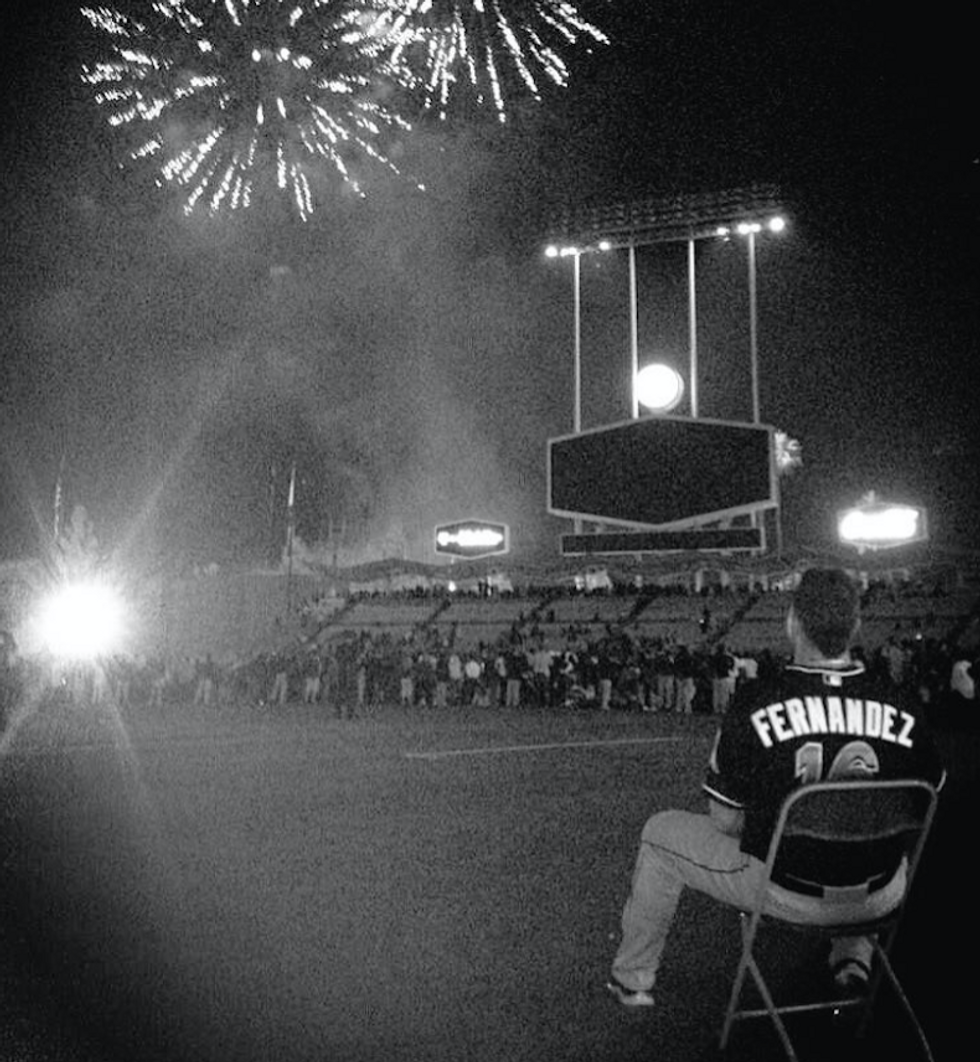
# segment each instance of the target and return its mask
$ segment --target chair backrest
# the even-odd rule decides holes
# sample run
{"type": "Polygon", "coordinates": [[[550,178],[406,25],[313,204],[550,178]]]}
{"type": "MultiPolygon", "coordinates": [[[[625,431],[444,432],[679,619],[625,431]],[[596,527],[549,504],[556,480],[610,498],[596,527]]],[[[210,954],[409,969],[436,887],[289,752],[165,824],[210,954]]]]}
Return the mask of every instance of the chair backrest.
{"type": "Polygon", "coordinates": [[[767,869],[774,881],[791,877],[826,886],[849,886],[897,870],[902,858],[907,860],[907,882],[911,881],[932,824],[937,800],[936,788],[922,780],[884,780],[852,779],[805,784],[791,793],[782,804],[771,841],[767,869]]]}

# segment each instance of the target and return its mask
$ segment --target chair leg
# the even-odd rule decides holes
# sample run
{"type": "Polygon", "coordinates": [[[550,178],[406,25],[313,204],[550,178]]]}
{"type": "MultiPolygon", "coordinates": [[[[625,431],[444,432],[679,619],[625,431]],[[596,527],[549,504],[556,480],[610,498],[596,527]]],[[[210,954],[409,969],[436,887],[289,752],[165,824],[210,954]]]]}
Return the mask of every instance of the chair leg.
{"type": "Polygon", "coordinates": [[[726,1012],[720,1039],[720,1049],[724,1052],[734,1022],[736,1010],[741,996],[751,954],[751,948],[756,933],[757,919],[751,917],[740,911],[740,924],[742,940],[742,949],[726,1012]]]}
{"type": "Polygon", "coordinates": [[[729,1037],[734,1021],[734,1017],[747,970],[747,964],[744,957],[740,962],[728,1004],[721,1034],[719,1047],[722,1051],[726,1049],[729,1037]]]}
{"type": "Polygon", "coordinates": [[[774,1000],[755,960],[752,952],[760,920],[757,915],[747,918],[744,914],[742,918],[743,942],[742,952],[727,1009],[720,1040],[720,1048],[722,1052],[726,1049],[731,1030],[735,1021],[739,1003],[745,983],[746,975],[750,973],[765,1006],[766,1011],[773,1022],[789,1062],[798,1062],[798,1058],[774,1000]]]}
{"type": "Polygon", "coordinates": [[[794,1049],[787,1030],[772,996],[754,959],[749,957],[749,968],[757,987],[782,1043],[789,1062],[798,1062],[798,1058],[794,1049]]]}
{"type": "MultiPolygon", "coordinates": [[[[932,1051],[924,1031],[891,963],[885,948],[875,942],[875,953],[878,960],[880,971],[886,976],[915,1030],[927,1062],[934,1062],[932,1051]]],[[[872,1015],[874,997],[877,993],[877,984],[872,989],[858,1032],[859,1037],[865,1035],[872,1015]]]]}

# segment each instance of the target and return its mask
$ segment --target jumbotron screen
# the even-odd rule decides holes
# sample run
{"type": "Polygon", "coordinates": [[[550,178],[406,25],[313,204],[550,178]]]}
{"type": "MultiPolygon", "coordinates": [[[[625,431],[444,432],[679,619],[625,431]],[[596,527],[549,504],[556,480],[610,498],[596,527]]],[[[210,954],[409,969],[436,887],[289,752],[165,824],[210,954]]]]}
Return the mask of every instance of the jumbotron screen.
{"type": "Polygon", "coordinates": [[[777,504],[771,426],[700,418],[653,416],[548,440],[548,509],[552,514],[641,527],[679,527],[738,515],[777,504]]]}

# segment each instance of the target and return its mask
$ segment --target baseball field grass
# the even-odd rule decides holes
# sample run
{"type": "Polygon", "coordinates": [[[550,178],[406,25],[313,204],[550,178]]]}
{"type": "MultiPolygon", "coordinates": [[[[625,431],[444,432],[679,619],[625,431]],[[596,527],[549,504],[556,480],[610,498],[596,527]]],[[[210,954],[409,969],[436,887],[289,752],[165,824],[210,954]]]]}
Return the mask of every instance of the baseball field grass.
{"type": "MultiPolygon", "coordinates": [[[[685,1062],[717,1057],[717,1038],[737,955],[738,916],[699,896],[685,895],[656,990],[658,1007],[640,1014],[625,1012],[603,991],[642,824],[653,809],[704,807],[699,787],[716,722],[712,717],[589,712],[376,709],[361,719],[339,720],[320,707],[127,710],[48,706],[8,726],[0,757],[4,893],[0,923],[0,1059],[63,1062],[416,1062],[685,1062]]],[[[951,778],[917,893],[899,944],[898,960],[939,1059],[959,1057],[970,1008],[959,961],[975,954],[971,879],[962,861],[976,793],[976,731],[940,735],[951,758],[951,778]]],[[[801,1028],[801,1045],[811,1058],[918,1058],[904,1021],[884,1003],[870,1039],[854,1049],[849,1030],[826,1023],[801,1028]]],[[[824,974],[820,956],[776,946],[789,989],[813,990],[824,974]]],[[[731,1059],[779,1058],[779,1046],[766,1026],[753,1022],[736,1030],[731,1059]]]]}

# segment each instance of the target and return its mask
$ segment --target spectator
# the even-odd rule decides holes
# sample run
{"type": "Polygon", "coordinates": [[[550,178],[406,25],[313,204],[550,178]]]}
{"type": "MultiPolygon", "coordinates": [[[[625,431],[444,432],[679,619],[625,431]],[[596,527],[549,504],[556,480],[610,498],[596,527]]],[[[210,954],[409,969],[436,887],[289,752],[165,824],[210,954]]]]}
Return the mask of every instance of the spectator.
{"type": "Polygon", "coordinates": [[[209,707],[213,705],[216,699],[217,673],[217,668],[210,654],[208,654],[201,660],[197,661],[195,675],[196,680],[194,698],[194,704],[209,707]]]}
{"type": "Polygon", "coordinates": [[[976,691],[974,661],[965,656],[960,656],[953,662],[950,673],[950,692],[953,698],[963,702],[976,702],[976,691]]]}
{"type": "Polygon", "coordinates": [[[323,666],[323,659],[318,646],[314,644],[308,651],[305,662],[303,685],[303,703],[308,704],[314,704],[320,701],[323,666]]]}
{"type": "Polygon", "coordinates": [[[531,657],[531,666],[532,688],[535,704],[539,707],[549,707],[551,690],[551,671],[553,655],[552,651],[540,643],[534,650],[531,657]]]}
{"type": "Polygon", "coordinates": [[[476,652],[467,654],[463,666],[462,703],[467,706],[476,706],[481,704],[483,700],[483,664],[476,652]]]}
{"type": "Polygon", "coordinates": [[[507,679],[506,683],[505,704],[507,708],[516,708],[521,706],[522,700],[522,690],[527,661],[525,654],[519,645],[511,644],[506,653],[505,658],[507,679]]]}
{"type": "Polygon", "coordinates": [[[405,644],[400,651],[399,703],[403,707],[413,707],[415,702],[415,685],[414,681],[415,671],[415,656],[409,644],[405,644]]]}
{"type": "Polygon", "coordinates": [[[735,691],[737,670],[735,659],[727,650],[723,643],[719,643],[712,656],[710,663],[710,668],[712,692],[712,709],[715,714],[723,714],[727,711],[735,691]]]}
{"type": "Polygon", "coordinates": [[[448,677],[448,696],[449,704],[453,707],[459,707],[463,701],[463,689],[464,673],[462,657],[455,649],[449,653],[446,663],[446,670],[448,677]]]}
{"type": "Polygon", "coordinates": [[[696,665],[692,654],[686,645],[680,645],[674,655],[674,662],[673,667],[676,684],[676,711],[681,714],[691,714],[693,711],[695,695],[697,691],[696,680],[696,665]]]}
{"type": "Polygon", "coordinates": [[[289,693],[288,672],[289,662],[285,652],[279,651],[271,655],[270,664],[270,669],[273,675],[273,682],[269,694],[269,704],[283,706],[287,703],[289,693]]]}

